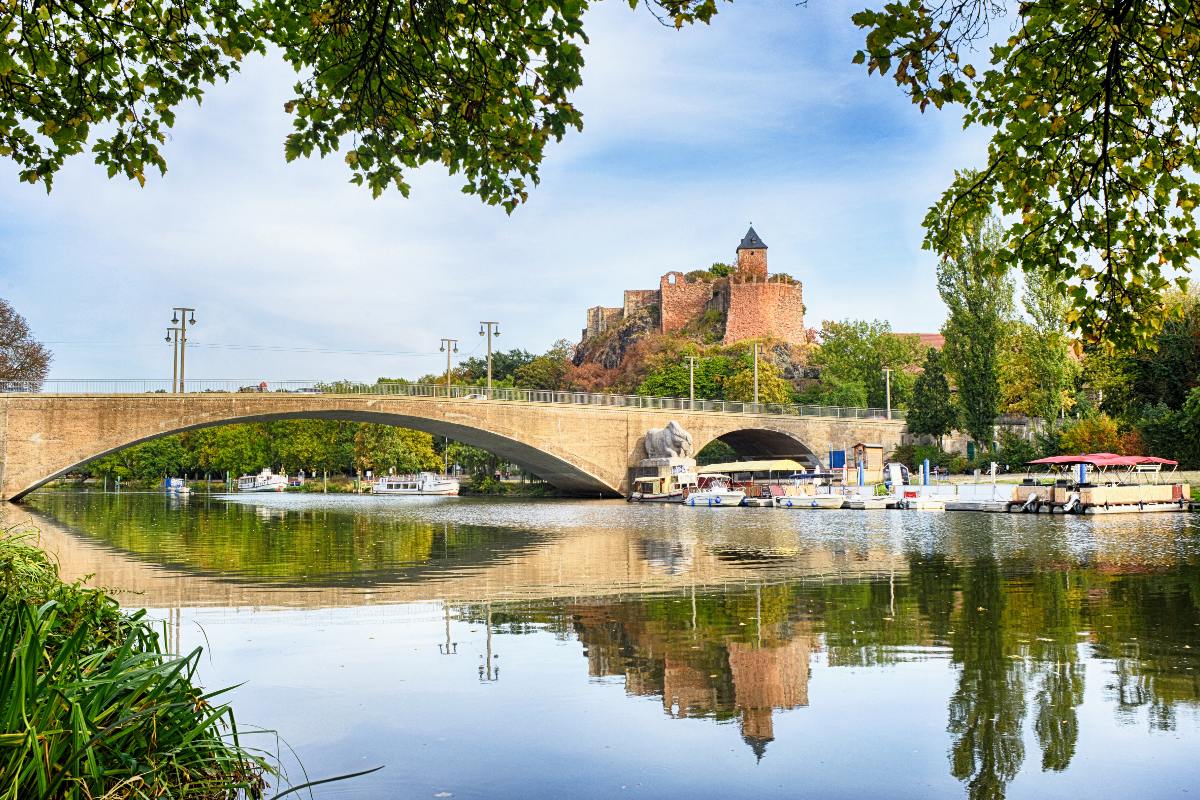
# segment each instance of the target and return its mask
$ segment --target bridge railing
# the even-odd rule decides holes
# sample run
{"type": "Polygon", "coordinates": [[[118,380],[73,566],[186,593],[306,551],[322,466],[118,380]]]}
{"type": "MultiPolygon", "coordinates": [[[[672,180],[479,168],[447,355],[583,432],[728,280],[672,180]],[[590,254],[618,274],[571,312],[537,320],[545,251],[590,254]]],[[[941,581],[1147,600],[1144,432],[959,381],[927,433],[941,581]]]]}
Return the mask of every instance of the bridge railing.
{"type": "MultiPolygon", "coordinates": [[[[240,394],[359,395],[445,398],[478,401],[502,401],[725,413],[858,419],[887,419],[886,409],[797,404],[759,403],[646,396],[497,387],[490,390],[476,386],[388,382],[364,383],[345,381],[266,381],[223,379],[188,379],[186,383],[186,394],[240,394]]],[[[50,380],[38,383],[0,381],[0,394],[95,395],[171,394],[171,381],[152,379],[80,380],[50,380]]],[[[892,410],[890,418],[900,420],[905,417],[902,411],[892,410]]]]}

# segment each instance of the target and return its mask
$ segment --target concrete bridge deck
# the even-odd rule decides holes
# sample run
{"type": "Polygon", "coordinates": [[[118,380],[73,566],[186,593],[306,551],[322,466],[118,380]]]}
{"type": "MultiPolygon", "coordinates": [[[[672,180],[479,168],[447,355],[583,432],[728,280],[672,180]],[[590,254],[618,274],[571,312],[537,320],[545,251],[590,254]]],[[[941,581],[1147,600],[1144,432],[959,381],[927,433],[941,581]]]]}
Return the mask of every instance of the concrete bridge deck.
{"type": "Polygon", "coordinates": [[[826,453],[860,441],[881,444],[889,451],[901,442],[904,420],[886,417],[880,410],[682,400],[678,399],[498,389],[489,394],[475,387],[427,387],[400,384],[382,393],[367,393],[342,384],[333,391],[225,391],[50,394],[0,393],[0,499],[14,500],[47,482],[68,473],[91,460],[133,444],[184,431],[232,423],[311,418],[390,424],[443,436],[487,450],[522,467],[568,493],[597,497],[626,494],[631,469],[645,456],[644,434],[673,420],[691,433],[697,452],[714,439],[722,439],[742,454],[768,457],[826,453]]]}

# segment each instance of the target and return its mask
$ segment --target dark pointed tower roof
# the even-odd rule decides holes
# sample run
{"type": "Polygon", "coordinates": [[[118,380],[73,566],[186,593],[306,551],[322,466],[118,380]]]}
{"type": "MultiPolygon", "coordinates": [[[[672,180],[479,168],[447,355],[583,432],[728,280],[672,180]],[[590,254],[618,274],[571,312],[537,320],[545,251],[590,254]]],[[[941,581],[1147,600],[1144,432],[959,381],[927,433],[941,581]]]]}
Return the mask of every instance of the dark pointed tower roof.
{"type": "Polygon", "coordinates": [[[767,247],[751,225],[737,248],[737,251],[749,249],[767,249],[767,247]]]}

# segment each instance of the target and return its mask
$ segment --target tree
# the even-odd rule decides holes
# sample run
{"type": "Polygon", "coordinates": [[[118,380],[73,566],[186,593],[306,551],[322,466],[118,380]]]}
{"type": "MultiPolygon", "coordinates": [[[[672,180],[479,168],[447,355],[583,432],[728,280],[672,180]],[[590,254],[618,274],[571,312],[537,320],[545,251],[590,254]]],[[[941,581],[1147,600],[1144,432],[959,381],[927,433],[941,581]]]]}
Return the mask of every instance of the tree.
{"type": "Polygon", "coordinates": [[[1082,418],[1065,427],[1060,434],[1060,446],[1064,452],[1073,455],[1103,452],[1120,452],[1122,444],[1117,424],[1109,415],[1101,414],[1082,418]]]}
{"type": "Polygon", "coordinates": [[[907,426],[910,433],[936,437],[939,448],[942,443],[942,438],[953,430],[957,416],[953,402],[949,383],[944,372],[942,354],[934,347],[927,350],[923,370],[915,381],[912,401],[906,415],[907,426]]]}
{"type": "MultiPolygon", "coordinates": [[[[150,169],[167,170],[161,150],[181,102],[201,99],[209,84],[232,77],[247,54],[276,49],[300,76],[284,109],[294,120],[284,145],[286,159],[330,154],[344,146],[353,181],[378,195],[391,185],[407,196],[406,171],[434,161],[465,178],[464,190],[511,211],[535,184],[546,144],[582,127],[582,115],[568,96],[581,83],[584,3],[544,0],[505,4],[397,3],[379,1],[186,0],[166,5],[156,0],[135,0],[115,5],[49,4],[17,0],[0,13],[5,45],[0,50],[0,152],[20,165],[20,179],[49,186],[65,159],[88,148],[110,176],[120,173],[143,184],[150,169]]],[[[651,5],[680,25],[712,18],[716,0],[651,0],[651,5]]]]}
{"type": "MultiPolygon", "coordinates": [[[[792,385],[779,374],[778,369],[773,362],[760,359],[758,370],[758,402],[763,403],[783,404],[791,401],[792,385]]],[[[724,399],[729,401],[754,402],[754,369],[752,363],[747,363],[725,380],[723,388],[724,399]]]]}
{"type": "Polygon", "coordinates": [[[841,322],[823,321],[820,337],[820,346],[810,358],[812,364],[821,368],[822,402],[835,405],[866,405],[881,407],[885,406],[887,391],[885,369],[890,369],[892,407],[904,409],[909,405],[917,370],[921,362],[922,352],[917,336],[893,334],[889,323],[882,321],[846,321],[841,322]]]}
{"type": "Polygon", "coordinates": [[[945,338],[944,355],[957,389],[958,402],[966,430],[975,442],[986,448],[990,446],[1001,397],[998,376],[998,350],[1013,304],[1013,289],[1004,267],[997,264],[997,254],[1002,246],[1003,233],[996,217],[981,217],[963,225],[957,248],[938,265],[938,290],[950,314],[942,329],[945,338]]]}
{"type": "Polygon", "coordinates": [[[533,358],[513,371],[513,385],[523,388],[554,391],[562,389],[571,363],[574,347],[568,340],[559,340],[545,354],[533,358]]]}
{"type": "Polygon", "coordinates": [[[980,73],[962,57],[991,34],[990,23],[1010,8],[993,0],[965,0],[928,5],[919,0],[901,0],[854,16],[855,23],[868,30],[866,44],[854,60],[895,79],[921,108],[963,103],[965,124],[988,128],[991,138],[986,166],[978,172],[960,172],[926,218],[926,247],[948,257],[958,248],[959,228],[995,207],[1018,218],[997,256],[999,266],[1018,265],[1027,272],[1042,273],[1072,300],[1067,321],[1088,341],[1148,342],[1166,321],[1163,292],[1173,282],[1182,287],[1190,263],[1200,251],[1200,230],[1193,212],[1199,200],[1200,49],[1193,5],[1162,0],[1083,0],[1073,3],[1020,3],[1010,36],[990,47],[990,66],[980,73]]]}
{"type": "Polygon", "coordinates": [[[30,388],[36,391],[41,388],[52,360],[52,353],[34,339],[24,318],[5,300],[0,297],[0,389],[7,390],[30,388]]]}
{"type": "Polygon", "coordinates": [[[398,473],[409,474],[427,470],[440,470],[443,464],[442,459],[434,450],[432,438],[430,434],[383,424],[359,424],[353,436],[353,456],[355,469],[360,471],[371,470],[381,474],[393,469],[398,473]]]}

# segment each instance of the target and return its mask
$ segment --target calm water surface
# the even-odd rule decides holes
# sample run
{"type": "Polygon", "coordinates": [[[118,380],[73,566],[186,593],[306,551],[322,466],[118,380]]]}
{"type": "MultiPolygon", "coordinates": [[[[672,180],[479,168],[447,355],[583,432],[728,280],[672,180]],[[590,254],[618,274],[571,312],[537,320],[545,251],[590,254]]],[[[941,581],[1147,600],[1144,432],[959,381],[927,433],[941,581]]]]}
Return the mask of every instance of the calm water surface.
{"type": "Polygon", "coordinates": [[[170,501],[156,494],[44,493],[5,511],[7,524],[31,518],[67,573],[119,591],[125,605],[151,607],[180,648],[205,647],[202,676],[208,686],[241,684],[231,695],[241,724],[269,729],[256,744],[283,756],[293,783],[317,777],[384,765],[375,775],[314,790],[322,798],[686,797],[975,798],[1185,797],[1200,790],[1200,517],[1178,513],[1092,520],[961,513],[834,512],[630,506],[620,502],[534,502],[288,495],[170,501]]]}

